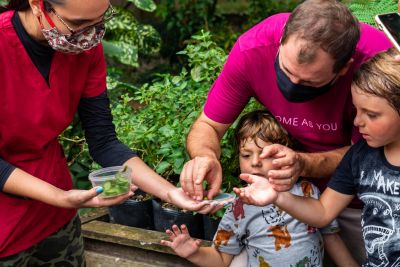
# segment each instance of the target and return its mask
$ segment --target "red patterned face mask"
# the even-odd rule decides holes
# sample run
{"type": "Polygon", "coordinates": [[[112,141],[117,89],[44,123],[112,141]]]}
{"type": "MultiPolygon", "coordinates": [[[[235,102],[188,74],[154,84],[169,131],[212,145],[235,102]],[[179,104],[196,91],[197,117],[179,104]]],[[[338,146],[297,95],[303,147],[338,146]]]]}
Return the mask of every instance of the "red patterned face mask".
{"type": "Polygon", "coordinates": [[[102,22],[92,26],[86,28],[81,31],[68,35],[60,33],[51,19],[47,14],[44,9],[43,1],[40,1],[41,8],[43,12],[46,19],[52,28],[50,29],[45,29],[39,17],[38,19],[41,26],[41,31],[43,35],[48,42],[51,47],[55,50],[63,53],[74,54],[78,54],[84,51],[89,50],[94,47],[101,43],[105,33],[105,26],[102,22]]]}

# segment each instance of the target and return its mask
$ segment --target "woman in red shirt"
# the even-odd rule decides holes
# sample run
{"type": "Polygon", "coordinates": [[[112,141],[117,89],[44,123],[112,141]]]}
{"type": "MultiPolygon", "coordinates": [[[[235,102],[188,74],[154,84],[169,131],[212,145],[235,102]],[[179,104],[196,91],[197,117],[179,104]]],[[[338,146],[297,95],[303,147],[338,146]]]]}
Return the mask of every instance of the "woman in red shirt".
{"type": "Polygon", "coordinates": [[[128,165],[132,170],[132,181],[143,190],[184,208],[205,212],[211,209],[204,204],[192,201],[180,190],[159,176],[129,149],[117,139],[106,92],[106,69],[101,42],[104,32],[104,22],[115,14],[109,0],[11,0],[8,6],[0,15],[0,179],[0,266],[32,266],[47,263],[63,266],[84,266],[83,250],[79,219],[76,214],[76,208],[108,206],[122,202],[131,196],[133,192],[111,199],[103,199],[97,196],[103,189],[74,190],[64,154],[57,138],[72,121],[77,110],[81,119],[91,155],[101,166],[128,165]]]}

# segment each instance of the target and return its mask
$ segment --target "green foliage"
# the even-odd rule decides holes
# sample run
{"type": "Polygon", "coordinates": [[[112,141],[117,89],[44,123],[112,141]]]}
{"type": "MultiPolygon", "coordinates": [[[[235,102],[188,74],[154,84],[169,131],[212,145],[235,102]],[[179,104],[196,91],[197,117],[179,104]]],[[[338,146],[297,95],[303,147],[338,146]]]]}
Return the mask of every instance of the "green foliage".
{"type": "Polygon", "coordinates": [[[373,26],[378,27],[374,19],[375,15],[383,13],[395,12],[397,11],[398,1],[396,0],[354,0],[347,3],[349,8],[358,19],[359,21],[367,23],[373,26]]]}
{"type": "Polygon", "coordinates": [[[156,9],[156,5],[155,5],[154,1],[150,0],[127,0],[127,1],[135,4],[138,8],[143,10],[145,11],[152,12],[156,9]]]}
{"type": "Polygon", "coordinates": [[[224,50],[216,46],[215,42],[211,41],[211,36],[209,32],[201,31],[201,34],[192,36],[193,43],[189,44],[184,51],[178,52],[178,54],[187,56],[189,60],[189,64],[188,64],[191,69],[191,78],[196,82],[204,82],[210,84],[216,79],[225,61],[227,56],[224,50]]]}
{"type": "MultiPolygon", "coordinates": [[[[130,10],[126,10],[120,7],[116,7],[118,14],[116,17],[106,23],[107,32],[104,41],[103,40],[105,54],[116,59],[122,63],[134,67],[139,67],[138,59],[140,54],[147,55],[155,55],[159,51],[161,44],[161,40],[157,31],[150,25],[145,25],[138,23],[133,14],[130,10]]],[[[141,8],[147,8],[149,10],[154,10],[153,5],[142,5],[141,8]]],[[[138,3],[143,1],[134,1],[138,3]]]]}
{"type": "Polygon", "coordinates": [[[249,0],[249,9],[248,7],[249,23],[254,24],[273,14],[283,12],[291,12],[302,0],[249,0]]]}
{"type": "Polygon", "coordinates": [[[248,11],[249,17],[249,23],[254,24],[273,14],[283,12],[289,12],[293,10],[302,0],[249,0],[249,7],[248,11]]]}
{"type": "Polygon", "coordinates": [[[206,29],[207,31],[211,28],[209,26],[215,18],[215,11],[217,0],[204,0],[200,1],[194,0],[174,0],[172,1],[160,1],[160,2],[156,11],[156,15],[162,20],[162,32],[164,33],[163,38],[165,45],[163,46],[164,54],[175,54],[175,52],[181,50],[184,45],[184,40],[188,39],[193,35],[197,33],[202,29],[206,29]]]}
{"type": "Polygon", "coordinates": [[[76,188],[87,189],[91,187],[91,183],[89,182],[87,178],[93,161],[89,155],[87,144],[84,137],[79,119],[76,117],[72,124],[59,136],[59,140],[62,145],[63,146],[68,163],[69,169],[73,178],[73,182],[76,188]]]}
{"type": "Polygon", "coordinates": [[[219,72],[226,58],[225,52],[213,43],[209,33],[194,36],[193,41],[181,54],[188,56],[189,65],[192,69],[190,73],[184,68],[179,75],[162,74],[151,84],[146,84],[136,91],[133,98],[127,95],[122,96],[122,102],[113,106],[113,113],[118,134],[130,147],[139,151],[145,162],[165,177],[170,177],[180,173],[184,163],[189,159],[186,153],[184,145],[186,136],[194,120],[199,116],[209,88],[219,72]],[[138,110],[132,110],[131,106],[132,100],[140,103],[145,106],[138,110]]]}
{"type": "MultiPolygon", "coordinates": [[[[186,137],[192,124],[200,114],[209,89],[219,73],[228,55],[212,41],[210,33],[202,31],[200,35],[195,35],[188,46],[179,54],[187,56],[190,72],[183,68],[178,75],[160,74],[153,83],[144,85],[136,91],[133,97],[126,94],[122,96],[122,102],[115,104],[112,109],[117,132],[121,140],[130,147],[138,151],[145,162],[159,174],[171,180],[180,174],[184,163],[189,160],[184,146],[186,137]],[[138,102],[144,106],[139,109],[132,109],[132,105],[137,106],[138,102]]],[[[224,172],[224,189],[228,192],[239,183],[238,174],[238,166],[236,149],[233,139],[233,127],[228,130],[222,141],[222,153],[221,162],[224,172]]],[[[257,104],[253,101],[249,108],[254,109],[257,104]]]]}
{"type": "Polygon", "coordinates": [[[8,4],[8,0],[0,0],[0,6],[6,6],[8,4]]]}

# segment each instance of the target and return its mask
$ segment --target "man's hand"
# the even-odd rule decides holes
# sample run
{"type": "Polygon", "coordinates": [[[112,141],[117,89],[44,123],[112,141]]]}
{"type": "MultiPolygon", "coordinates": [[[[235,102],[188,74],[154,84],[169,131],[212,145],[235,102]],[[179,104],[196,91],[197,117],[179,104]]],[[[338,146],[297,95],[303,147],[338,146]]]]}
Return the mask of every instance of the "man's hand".
{"type": "Polygon", "coordinates": [[[173,249],[178,256],[185,258],[189,257],[195,253],[199,250],[201,244],[201,240],[195,240],[190,237],[187,227],[182,224],[180,229],[177,225],[172,225],[172,231],[169,229],[166,230],[166,233],[169,237],[171,241],[161,240],[161,244],[165,245],[173,249]]]}
{"type": "Polygon", "coordinates": [[[72,208],[95,207],[93,208],[104,207],[119,204],[125,201],[130,197],[134,195],[133,191],[137,189],[137,186],[132,186],[130,191],[128,193],[118,196],[110,198],[103,198],[98,195],[104,191],[101,187],[96,187],[89,190],[79,190],[75,189],[67,191],[62,191],[65,192],[61,194],[57,206],[67,208],[72,208]]]}
{"type": "Polygon", "coordinates": [[[276,192],[266,178],[260,176],[248,174],[240,174],[240,178],[250,184],[246,187],[242,188],[234,188],[234,192],[241,198],[243,202],[249,204],[259,206],[264,206],[272,203],[276,200],[278,196],[278,192],[276,192]]]}
{"type": "Polygon", "coordinates": [[[214,204],[210,204],[210,202],[206,200],[204,201],[200,201],[194,200],[187,195],[183,190],[182,188],[177,188],[168,192],[168,198],[170,202],[171,203],[180,208],[187,210],[195,211],[202,214],[213,213],[222,208],[224,203],[214,204]]]}
{"type": "Polygon", "coordinates": [[[222,181],[222,169],[220,163],[217,158],[214,158],[205,156],[203,157],[196,157],[186,163],[184,166],[180,176],[180,182],[183,190],[191,197],[196,200],[203,200],[204,196],[204,193],[202,184],[204,179],[208,182],[208,189],[207,198],[211,199],[219,193],[222,181]]]}
{"type": "Polygon", "coordinates": [[[267,175],[269,181],[275,190],[280,191],[287,191],[291,189],[296,182],[299,177],[302,173],[304,169],[304,160],[299,153],[285,146],[278,144],[273,144],[263,148],[263,150],[260,156],[262,158],[273,158],[272,164],[274,169],[269,171],[267,175]]]}

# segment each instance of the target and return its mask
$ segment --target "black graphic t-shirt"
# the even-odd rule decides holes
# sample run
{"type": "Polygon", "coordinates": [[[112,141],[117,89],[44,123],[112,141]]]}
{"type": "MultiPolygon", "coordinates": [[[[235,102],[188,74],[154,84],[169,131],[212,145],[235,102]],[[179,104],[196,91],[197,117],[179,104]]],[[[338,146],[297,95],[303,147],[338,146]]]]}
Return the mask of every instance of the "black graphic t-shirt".
{"type": "Polygon", "coordinates": [[[377,148],[369,147],[365,140],[362,140],[350,148],[337,169],[328,185],[331,189],[344,194],[356,194],[364,204],[362,218],[361,222],[367,255],[366,262],[362,265],[365,267],[380,266],[385,267],[391,267],[400,266],[400,198],[400,167],[392,165],[388,162],[385,156],[383,147],[377,148]]]}

